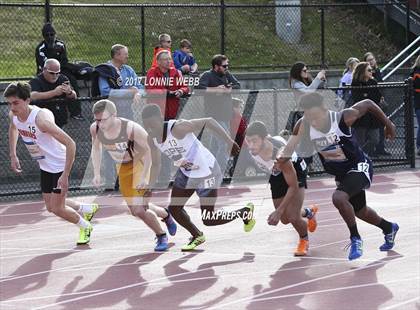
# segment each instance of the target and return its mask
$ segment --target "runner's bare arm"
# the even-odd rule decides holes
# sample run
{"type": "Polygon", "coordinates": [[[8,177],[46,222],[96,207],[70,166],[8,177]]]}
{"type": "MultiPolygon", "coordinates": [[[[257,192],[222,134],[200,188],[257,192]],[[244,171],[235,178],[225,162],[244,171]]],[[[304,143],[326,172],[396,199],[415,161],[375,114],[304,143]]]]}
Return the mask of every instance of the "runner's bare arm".
{"type": "Polygon", "coordinates": [[[230,136],[228,132],[215,120],[212,118],[201,118],[199,119],[185,120],[181,120],[175,123],[172,132],[175,137],[182,139],[187,133],[196,132],[201,130],[206,127],[213,131],[220,137],[224,139],[228,145],[232,145],[233,150],[234,154],[239,154],[240,147],[237,144],[230,136]]]}
{"type": "Polygon", "coordinates": [[[91,155],[94,174],[94,185],[98,186],[100,183],[100,171],[102,156],[102,145],[98,138],[97,137],[97,125],[95,121],[90,127],[90,133],[92,138],[91,155]]]}
{"type": "Polygon", "coordinates": [[[17,156],[16,149],[18,137],[18,131],[16,127],[13,123],[13,115],[11,111],[9,114],[9,129],[8,133],[9,143],[9,153],[11,161],[11,168],[16,172],[21,172],[21,169],[18,157],[17,156]]]}
{"type": "Polygon", "coordinates": [[[343,114],[344,120],[347,126],[351,127],[355,121],[363,116],[368,113],[370,113],[376,118],[381,121],[385,128],[385,137],[388,139],[395,140],[395,126],[384,113],[378,105],[368,98],[364,100],[360,101],[355,104],[351,107],[347,109],[343,110],[343,114]]]}
{"type": "Polygon", "coordinates": [[[268,219],[268,223],[271,225],[277,225],[279,221],[281,216],[285,209],[293,200],[296,196],[299,189],[296,172],[292,163],[289,159],[288,161],[284,162],[279,165],[288,187],[286,194],[283,199],[281,203],[275,211],[271,213],[268,219]]]}
{"type": "Polygon", "coordinates": [[[300,140],[304,133],[303,118],[302,118],[297,121],[297,122],[294,127],[293,132],[288,141],[286,145],[282,151],[280,156],[277,159],[277,161],[282,162],[287,162],[292,156],[292,155],[300,141],[300,140]]]}
{"type": "Polygon", "coordinates": [[[145,186],[149,185],[149,176],[152,164],[152,160],[151,151],[150,147],[148,143],[148,135],[146,131],[137,123],[131,122],[133,124],[132,127],[133,132],[132,135],[134,142],[134,146],[135,152],[134,157],[134,161],[141,160],[143,163],[143,169],[140,176],[139,181],[137,179],[138,185],[145,186]]]}
{"type": "Polygon", "coordinates": [[[150,171],[150,176],[149,183],[151,187],[155,184],[160,173],[161,165],[161,156],[160,152],[156,146],[154,144],[149,135],[148,137],[148,144],[150,148],[151,152],[152,164],[150,171]]]}

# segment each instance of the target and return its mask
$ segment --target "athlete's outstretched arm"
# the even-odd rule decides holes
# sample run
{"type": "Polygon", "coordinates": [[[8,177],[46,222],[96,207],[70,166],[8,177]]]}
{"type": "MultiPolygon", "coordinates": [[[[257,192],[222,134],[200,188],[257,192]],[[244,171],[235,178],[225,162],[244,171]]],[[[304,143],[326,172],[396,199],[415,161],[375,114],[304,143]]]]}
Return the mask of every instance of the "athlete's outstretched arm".
{"type": "Polygon", "coordinates": [[[302,118],[297,121],[297,122],[294,127],[293,132],[288,141],[281,154],[276,160],[280,163],[284,163],[288,161],[292,156],[292,155],[300,141],[300,140],[304,133],[303,118],[302,118]]]}
{"type": "Polygon", "coordinates": [[[134,162],[141,160],[143,164],[143,169],[139,178],[139,180],[136,180],[138,189],[142,189],[149,185],[149,179],[148,179],[150,171],[152,164],[152,160],[151,151],[148,142],[148,135],[146,131],[138,124],[132,121],[133,127],[133,133],[134,147],[136,151],[134,157],[134,162]]]}
{"type": "Polygon", "coordinates": [[[236,142],[231,138],[229,134],[217,121],[212,118],[199,118],[201,119],[184,120],[180,120],[176,122],[172,130],[173,135],[177,138],[182,139],[187,133],[196,132],[201,130],[206,127],[213,131],[220,137],[224,139],[228,145],[232,145],[233,150],[234,154],[239,154],[240,148],[236,142]]]}
{"type": "Polygon", "coordinates": [[[151,153],[152,165],[150,171],[149,185],[152,186],[155,184],[160,173],[161,165],[161,157],[160,152],[154,144],[152,139],[149,135],[147,139],[150,149],[151,153]]]}
{"type": "Polygon", "coordinates": [[[367,113],[371,113],[374,117],[381,121],[385,128],[385,138],[393,140],[395,137],[395,126],[386,116],[379,106],[375,104],[371,99],[365,99],[355,104],[351,107],[347,109],[343,110],[343,114],[344,120],[347,126],[351,127],[355,121],[363,116],[367,113]]]}
{"type": "Polygon", "coordinates": [[[40,111],[37,115],[35,122],[38,127],[41,131],[50,135],[66,147],[66,160],[64,170],[61,176],[58,181],[58,185],[62,190],[62,194],[66,194],[68,187],[68,179],[75,157],[76,145],[73,139],[66,133],[54,123],[54,119],[50,117],[45,111],[40,111]]]}
{"type": "Polygon", "coordinates": [[[95,121],[90,127],[90,132],[92,139],[91,154],[93,169],[94,174],[93,183],[94,186],[99,186],[101,182],[101,178],[100,171],[102,156],[102,145],[98,138],[97,137],[97,125],[95,121]]]}
{"type": "Polygon", "coordinates": [[[299,185],[298,185],[296,172],[292,163],[290,160],[287,161],[280,164],[277,164],[281,170],[285,180],[288,186],[287,192],[278,208],[273,212],[270,215],[268,219],[268,225],[277,225],[287,205],[289,205],[294,198],[297,194],[299,190],[299,185]]]}
{"type": "Polygon", "coordinates": [[[16,127],[13,123],[13,115],[10,111],[9,116],[9,129],[8,133],[9,143],[9,153],[11,161],[11,166],[12,170],[18,173],[22,172],[19,160],[17,156],[16,149],[18,137],[18,131],[16,127]]]}

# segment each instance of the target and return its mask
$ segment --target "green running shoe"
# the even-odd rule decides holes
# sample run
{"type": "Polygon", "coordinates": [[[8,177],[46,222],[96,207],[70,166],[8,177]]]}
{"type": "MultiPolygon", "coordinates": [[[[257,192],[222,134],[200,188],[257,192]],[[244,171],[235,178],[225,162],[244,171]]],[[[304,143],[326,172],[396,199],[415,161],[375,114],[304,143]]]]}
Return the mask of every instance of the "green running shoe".
{"type": "Polygon", "coordinates": [[[83,213],[83,218],[88,221],[90,222],[96,213],[99,209],[99,205],[95,203],[93,205],[93,211],[88,213],[83,213]]]}
{"type": "Polygon", "coordinates": [[[248,210],[246,218],[247,218],[247,222],[244,221],[244,231],[246,232],[250,232],[254,227],[256,223],[256,221],[254,217],[254,205],[252,202],[248,202],[250,203],[247,203],[246,207],[248,210]]]}
{"type": "Polygon", "coordinates": [[[181,251],[190,251],[194,250],[197,246],[205,242],[205,238],[204,234],[202,234],[198,236],[194,238],[195,237],[191,237],[189,243],[185,245],[181,248],[181,251]]]}
{"type": "Polygon", "coordinates": [[[79,237],[78,242],[77,240],[77,245],[81,245],[89,243],[90,239],[91,231],[92,233],[93,228],[94,227],[90,226],[87,228],[80,228],[79,237]]]}

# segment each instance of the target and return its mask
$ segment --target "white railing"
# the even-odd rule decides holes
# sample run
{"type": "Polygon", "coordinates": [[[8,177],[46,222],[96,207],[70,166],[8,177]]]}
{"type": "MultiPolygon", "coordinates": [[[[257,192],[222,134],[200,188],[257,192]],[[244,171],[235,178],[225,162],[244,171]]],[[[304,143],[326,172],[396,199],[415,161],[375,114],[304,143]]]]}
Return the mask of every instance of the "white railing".
{"type": "Polygon", "coordinates": [[[420,40],[420,36],[419,36],[403,50],[388,63],[381,69],[381,72],[383,72],[392,64],[403,56],[406,52],[410,50],[410,48],[417,46],[417,47],[414,51],[410,53],[410,55],[405,58],[394,68],[387,74],[385,75],[383,79],[384,81],[390,77],[395,71],[403,65],[413,56],[418,52],[420,51],[420,46],[417,44],[420,40]]]}

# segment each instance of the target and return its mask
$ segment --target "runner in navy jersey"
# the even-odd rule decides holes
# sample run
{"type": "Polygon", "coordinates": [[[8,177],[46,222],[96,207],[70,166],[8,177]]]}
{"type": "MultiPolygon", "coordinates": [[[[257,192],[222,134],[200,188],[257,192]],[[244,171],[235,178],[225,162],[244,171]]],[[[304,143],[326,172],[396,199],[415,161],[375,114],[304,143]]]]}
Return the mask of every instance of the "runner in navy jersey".
{"type": "MultiPolygon", "coordinates": [[[[395,236],[399,228],[396,223],[392,223],[378,216],[376,212],[366,205],[365,189],[370,187],[373,173],[372,162],[362,150],[352,133],[352,124],[366,113],[370,113],[384,124],[386,138],[393,140],[395,136],[395,126],[372,100],[362,100],[351,107],[340,112],[335,112],[327,109],[322,96],[318,93],[310,93],[302,96],[299,103],[304,112],[304,117],[299,120],[294,129],[293,135],[285,148],[283,157],[287,159],[299,143],[303,143],[305,149],[309,146],[313,147],[319,155],[326,172],[335,176],[337,187],[332,196],[333,203],[338,210],[349,228],[351,241],[350,246],[349,260],[357,259],[363,254],[362,241],[357,228],[355,217],[382,229],[385,237],[385,242],[380,248],[381,252],[393,249],[395,236]]],[[[303,157],[307,155],[297,154],[303,157]]]]}

